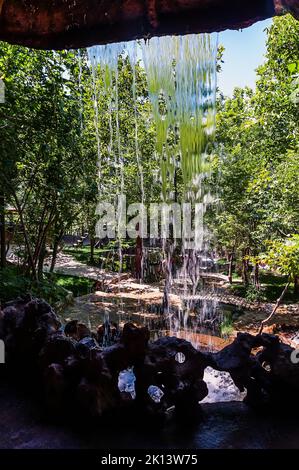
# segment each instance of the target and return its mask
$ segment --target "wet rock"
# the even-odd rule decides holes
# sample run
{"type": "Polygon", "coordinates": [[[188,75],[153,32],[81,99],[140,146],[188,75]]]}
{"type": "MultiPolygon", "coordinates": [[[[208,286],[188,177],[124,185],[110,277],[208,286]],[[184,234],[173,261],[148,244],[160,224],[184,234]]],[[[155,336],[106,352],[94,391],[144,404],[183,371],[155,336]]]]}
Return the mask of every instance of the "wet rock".
{"type": "Polygon", "coordinates": [[[78,341],[82,340],[83,338],[91,336],[91,332],[89,328],[84,324],[80,322],[77,320],[72,320],[65,325],[64,329],[64,333],[68,336],[69,336],[78,341]]]}
{"type": "Polygon", "coordinates": [[[51,336],[46,343],[39,356],[39,362],[42,369],[54,363],[59,364],[63,364],[68,357],[75,356],[76,352],[76,342],[71,338],[67,337],[62,333],[59,332],[51,336]]]}
{"type": "Polygon", "coordinates": [[[136,392],[135,387],[136,377],[134,373],[133,368],[129,368],[125,370],[120,372],[118,378],[118,388],[122,395],[122,396],[125,400],[130,399],[135,399],[136,397],[136,392]]]}
{"type": "MultiPolygon", "coordinates": [[[[273,336],[268,336],[267,338],[263,338],[268,341],[264,343],[264,348],[257,356],[259,363],[268,366],[268,370],[272,382],[280,383],[287,394],[291,390],[298,394],[299,388],[299,368],[297,363],[292,360],[292,354],[295,349],[279,341],[277,337],[273,336]]],[[[273,384],[273,390],[276,388],[273,384]]]]}
{"type": "Polygon", "coordinates": [[[129,354],[127,350],[123,344],[119,343],[107,348],[104,348],[102,354],[104,360],[107,365],[113,376],[117,376],[122,371],[133,365],[132,361],[129,354]]]}
{"type": "Polygon", "coordinates": [[[85,337],[79,341],[79,345],[85,346],[88,350],[92,349],[97,348],[99,347],[97,342],[96,341],[93,337],[85,337]]]}
{"type": "Polygon", "coordinates": [[[129,355],[131,361],[139,361],[144,356],[148,342],[150,337],[150,333],[148,329],[144,327],[138,328],[132,323],[128,323],[124,325],[121,341],[124,345],[126,350],[129,355]]]}
{"type": "Polygon", "coordinates": [[[136,378],[136,398],[140,402],[151,412],[158,412],[169,408],[175,405],[177,413],[181,410],[196,409],[199,402],[208,394],[208,390],[203,378],[204,370],[206,366],[206,359],[204,355],[199,352],[187,341],[173,337],[165,337],[148,344],[143,364],[134,367],[136,378]],[[158,387],[163,393],[159,402],[152,400],[148,392],[149,387],[158,387]],[[178,352],[185,358],[184,362],[178,361],[177,358],[178,352]]]}
{"type": "Polygon", "coordinates": [[[215,353],[211,353],[206,355],[210,366],[217,370],[233,371],[237,371],[241,369],[247,368],[250,362],[252,349],[258,345],[255,337],[247,333],[238,333],[237,337],[234,342],[227,346],[219,352],[215,353]]]}
{"type": "Polygon", "coordinates": [[[240,333],[232,344],[215,354],[208,354],[207,357],[210,366],[217,370],[229,372],[234,382],[240,391],[248,391],[245,400],[248,404],[255,406],[266,405],[276,405],[286,401],[296,407],[299,385],[299,373],[298,366],[291,361],[291,355],[294,349],[280,341],[279,337],[265,333],[261,335],[254,336],[247,333],[242,334],[240,333]]]}
{"type": "Polygon", "coordinates": [[[154,342],[149,342],[149,332],[147,328],[138,328],[132,323],[126,324],[118,341],[110,347],[100,348],[96,339],[87,327],[76,320],[68,323],[63,331],[55,313],[47,303],[38,299],[22,298],[6,306],[0,314],[0,326],[10,358],[9,365],[12,368],[25,365],[33,370],[38,363],[40,374],[36,374],[49,411],[59,416],[68,411],[72,414],[75,408],[77,415],[84,419],[97,418],[107,412],[128,407],[150,416],[166,416],[167,410],[174,407],[178,416],[189,419],[197,415],[199,404],[208,394],[208,389],[204,379],[204,372],[208,366],[215,370],[229,373],[233,381],[240,391],[247,391],[246,402],[253,406],[266,405],[277,407],[286,402],[292,407],[298,409],[297,400],[299,389],[299,371],[298,364],[290,359],[294,348],[281,342],[277,336],[264,333],[256,336],[245,333],[239,333],[234,342],[216,353],[203,353],[197,350],[186,340],[174,337],[163,337],[154,342]],[[119,386],[120,378],[127,370],[135,377],[133,396],[131,386],[119,386]]]}
{"type": "Polygon", "coordinates": [[[117,324],[115,323],[114,323],[107,322],[97,327],[99,328],[97,328],[96,338],[99,344],[105,346],[109,346],[113,344],[119,340],[120,334],[119,329],[117,324]]]}
{"type": "Polygon", "coordinates": [[[76,401],[80,415],[84,418],[96,418],[101,417],[104,413],[117,407],[119,392],[107,379],[97,383],[93,383],[84,378],[83,377],[76,391],[76,401]]]}
{"type": "Polygon", "coordinates": [[[22,324],[24,316],[24,309],[25,305],[18,306],[10,305],[3,310],[3,322],[4,336],[13,332],[18,328],[20,328],[22,324]]]}
{"type": "Polygon", "coordinates": [[[64,372],[64,367],[60,364],[51,364],[46,368],[44,373],[45,395],[45,403],[46,401],[48,411],[56,414],[59,414],[63,408],[65,403],[67,386],[67,381],[64,372]]]}
{"type": "Polygon", "coordinates": [[[3,332],[3,337],[6,345],[7,361],[17,361],[20,365],[23,364],[28,368],[37,358],[38,354],[44,345],[48,337],[59,329],[60,325],[58,318],[52,308],[45,301],[38,299],[33,299],[29,296],[25,296],[7,304],[3,311],[3,320],[2,324],[3,332]]]}
{"type": "Polygon", "coordinates": [[[99,349],[99,346],[96,340],[92,337],[86,337],[82,339],[76,344],[76,350],[78,355],[83,358],[88,357],[93,349],[99,349]]]}

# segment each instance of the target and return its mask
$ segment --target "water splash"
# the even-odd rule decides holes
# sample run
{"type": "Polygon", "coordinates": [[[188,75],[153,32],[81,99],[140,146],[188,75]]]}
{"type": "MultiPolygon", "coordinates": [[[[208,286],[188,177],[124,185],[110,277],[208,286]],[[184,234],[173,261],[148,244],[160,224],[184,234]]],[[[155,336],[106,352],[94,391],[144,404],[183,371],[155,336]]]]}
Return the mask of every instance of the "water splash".
{"type": "Polygon", "coordinates": [[[118,387],[120,392],[124,392],[130,394],[132,399],[136,399],[136,391],[135,387],[136,377],[134,373],[133,368],[129,368],[125,370],[124,370],[119,373],[118,382],[118,387]]]}

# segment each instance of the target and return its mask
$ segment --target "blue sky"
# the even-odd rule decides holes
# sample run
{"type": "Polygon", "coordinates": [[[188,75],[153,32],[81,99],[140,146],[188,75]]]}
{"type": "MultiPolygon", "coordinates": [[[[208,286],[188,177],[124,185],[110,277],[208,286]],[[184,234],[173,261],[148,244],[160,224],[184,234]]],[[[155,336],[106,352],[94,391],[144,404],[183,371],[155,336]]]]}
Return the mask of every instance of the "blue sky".
{"type": "Polygon", "coordinates": [[[247,86],[254,87],[256,78],[255,70],[264,60],[264,55],[266,48],[266,35],[265,28],[271,25],[271,19],[254,24],[254,25],[243,30],[237,31],[228,30],[219,34],[219,43],[225,46],[225,51],[223,59],[225,62],[222,66],[222,72],[218,76],[218,85],[221,91],[226,95],[231,96],[234,87],[238,86],[242,87],[247,86]]]}

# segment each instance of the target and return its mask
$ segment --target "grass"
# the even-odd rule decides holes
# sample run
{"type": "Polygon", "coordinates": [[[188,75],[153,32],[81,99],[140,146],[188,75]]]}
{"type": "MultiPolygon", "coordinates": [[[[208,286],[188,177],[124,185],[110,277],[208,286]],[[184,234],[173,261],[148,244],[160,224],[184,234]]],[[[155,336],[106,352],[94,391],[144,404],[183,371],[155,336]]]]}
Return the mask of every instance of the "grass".
{"type": "Polygon", "coordinates": [[[51,277],[56,286],[61,287],[73,293],[75,298],[76,297],[91,293],[94,289],[93,288],[94,284],[94,280],[86,278],[56,274],[52,274],[51,277]]]}
{"type": "Polygon", "coordinates": [[[220,267],[226,266],[225,267],[228,265],[228,262],[226,258],[221,258],[217,259],[217,265],[220,267]]]}
{"type": "Polygon", "coordinates": [[[95,249],[94,251],[94,255],[95,261],[93,264],[90,260],[90,247],[82,247],[78,248],[68,247],[63,249],[63,253],[71,255],[77,261],[87,265],[91,265],[98,266],[99,264],[98,260],[101,255],[102,255],[103,251],[102,249],[95,249]]]}
{"type": "Polygon", "coordinates": [[[45,275],[42,282],[36,282],[22,272],[22,270],[15,266],[10,266],[0,271],[0,303],[4,303],[17,297],[29,293],[35,297],[42,298],[53,305],[64,300],[67,296],[69,291],[73,292],[74,296],[80,296],[90,293],[93,289],[94,281],[84,278],[79,278],[71,276],[66,276],[58,274],[45,275]]]}
{"type": "Polygon", "coordinates": [[[232,334],[234,330],[233,323],[233,319],[232,315],[226,315],[223,320],[220,326],[221,336],[222,337],[228,337],[232,334]]]}
{"type": "MultiPolygon", "coordinates": [[[[246,287],[240,283],[238,284],[234,284],[229,288],[231,293],[240,297],[245,298],[248,300],[255,301],[275,302],[278,299],[287,283],[287,277],[285,276],[278,275],[272,272],[266,271],[260,272],[260,280],[261,288],[259,292],[253,287],[255,286],[250,285],[246,287]]],[[[294,303],[299,301],[299,297],[294,294],[294,286],[295,285],[291,284],[284,298],[284,302],[294,303]]]]}
{"type": "MultiPolygon", "coordinates": [[[[262,285],[264,293],[267,299],[273,300],[277,300],[277,299],[281,294],[288,281],[287,276],[282,276],[276,275],[270,272],[265,273],[261,273],[260,277],[260,281],[262,285]]],[[[298,296],[294,296],[294,284],[291,284],[285,296],[285,301],[295,302],[299,300],[298,296]]]]}
{"type": "MultiPolygon", "coordinates": [[[[99,267],[104,268],[111,271],[118,272],[119,270],[119,258],[118,247],[117,242],[112,241],[103,248],[94,250],[94,259],[93,263],[90,259],[90,246],[82,247],[66,247],[63,249],[63,253],[71,255],[75,260],[89,266],[99,267]]],[[[123,262],[122,271],[126,271],[129,266],[129,260],[127,255],[123,255],[123,262]]],[[[125,249],[133,246],[132,241],[122,243],[122,248],[125,249]]]]}

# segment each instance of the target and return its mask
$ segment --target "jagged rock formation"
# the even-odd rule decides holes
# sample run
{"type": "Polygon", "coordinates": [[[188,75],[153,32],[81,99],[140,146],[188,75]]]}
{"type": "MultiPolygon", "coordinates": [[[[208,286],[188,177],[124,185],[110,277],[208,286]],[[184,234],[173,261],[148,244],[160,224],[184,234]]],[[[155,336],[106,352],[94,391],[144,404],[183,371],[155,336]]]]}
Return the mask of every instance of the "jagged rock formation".
{"type": "Polygon", "coordinates": [[[291,361],[292,348],[280,342],[278,337],[266,334],[254,336],[246,333],[240,333],[232,344],[217,353],[203,353],[197,350],[187,341],[173,337],[164,337],[154,342],[150,342],[148,328],[138,328],[132,323],[126,323],[119,339],[109,347],[101,348],[98,343],[99,333],[93,333],[84,325],[76,321],[69,322],[63,330],[53,309],[44,301],[26,296],[6,305],[0,315],[0,333],[5,342],[7,366],[11,369],[35,374],[37,382],[43,391],[44,397],[48,410],[54,415],[59,415],[76,410],[76,416],[87,418],[97,418],[108,412],[129,408],[136,411],[161,416],[171,407],[175,407],[176,412],[182,415],[194,415],[200,403],[208,394],[207,386],[203,379],[205,368],[209,366],[217,370],[229,372],[234,382],[240,390],[247,390],[246,402],[251,406],[268,405],[275,406],[283,402],[297,408],[297,398],[299,390],[299,366],[291,361]],[[126,390],[120,390],[118,381],[121,373],[132,368],[135,376],[135,389],[133,394],[126,390]]]}
{"type": "Polygon", "coordinates": [[[116,2],[109,0],[66,0],[57,2],[52,0],[0,0],[0,40],[5,40],[12,43],[26,45],[31,47],[48,49],[75,48],[96,44],[124,41],[138,38],[171,34],[180,34],[219,31],[229,28],[234,29],[247,27],[257,21],[279,14],[290,12],[297,16],[299,12],[299,0],[252,0],[248,1],[230,0],[159,0],[120,0],[116,2]]]}
{"type": "Polygon", "coordinates": [[[217,353],[208,355],[208,361],[210,366],[217,370],[229,372],[234,382],[241,392],[247,390],[246,402],[251,405],[256,406],[267,404],[275,405],[282,401],[294,405],[294,399],[299,390],[299,367],[291,361],[291,355],[294,349],[287,345],[281,342],[277,336],[266,334],[254,336],[247,333],[239,333],[234,342],[217,353]]]}

